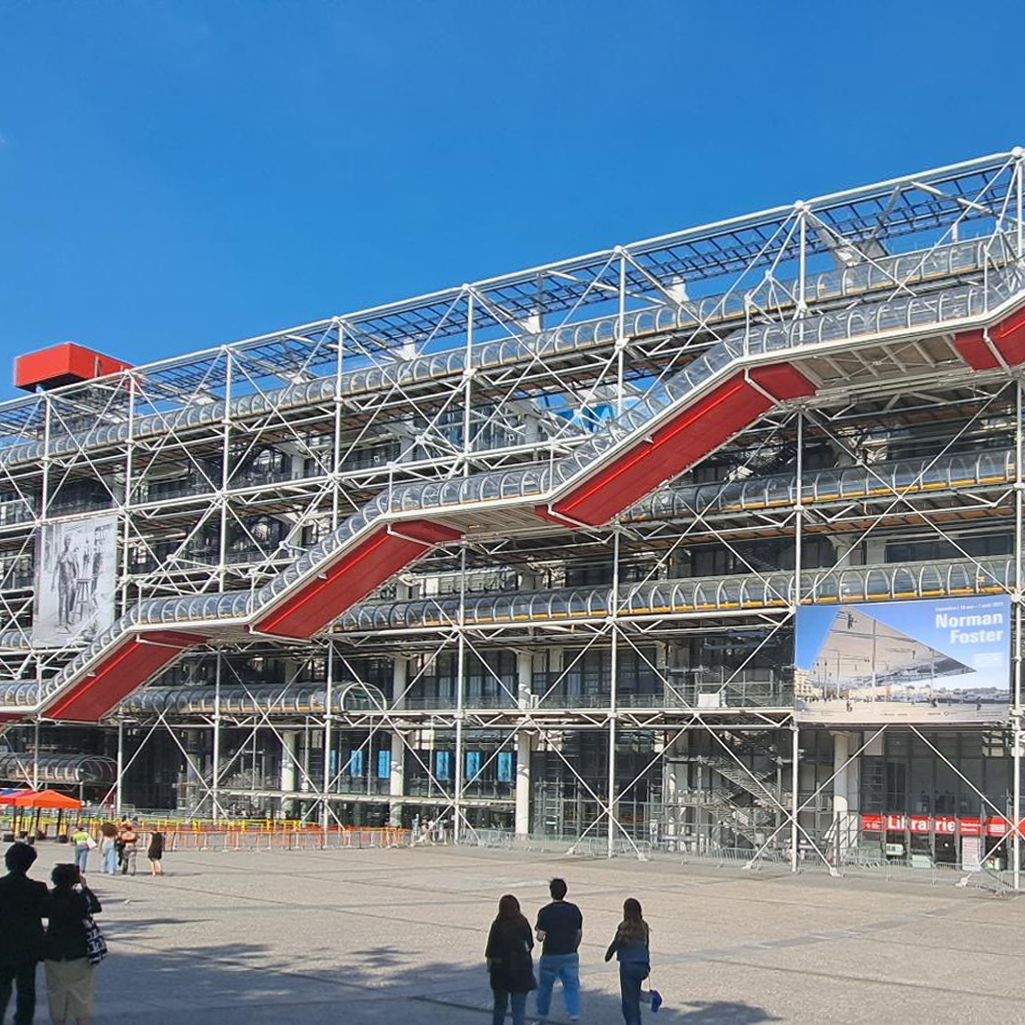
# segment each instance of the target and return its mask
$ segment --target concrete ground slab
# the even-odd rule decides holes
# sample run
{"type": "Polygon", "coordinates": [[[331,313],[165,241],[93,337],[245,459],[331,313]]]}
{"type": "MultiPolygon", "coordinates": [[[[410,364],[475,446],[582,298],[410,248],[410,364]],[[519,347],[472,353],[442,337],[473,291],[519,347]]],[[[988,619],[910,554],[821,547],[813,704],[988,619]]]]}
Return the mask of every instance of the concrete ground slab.
{"type": "MultiPolygon", "coordinates": [[[[837,880],[814,874],[753,873],[668,862],[598,861],[441,847],[425,849],[252,853],[181,853],[166,857],[166,878],[89,876],[105,910],[100,918],[112,953],[98,970],[98,1023],[217,1025],[282,1022],[481,1025],[489,1020],[490,996],[482,957],[487,928],[501,893],[515,892],[530,918],[547,899],[547,879],[563,874],[586,919],[581,951],[586,1023],[620,1023],[617,968],[602,961],[626,895],[640,898],[652,929],[653,977],[667,1004],[651,1021],[668,1025],[756,1025],[763,1022],[818,1023],[981,1023],[1025,1021],[1025,977],[1016,971],[1025,904],[972,889],[867,880],[837,880]]],[[[42,845],[33,875],[43,879],[64,849],[42,845]]],[[[552,1022],[562,1021],[558,991],[552,1022]]]]}

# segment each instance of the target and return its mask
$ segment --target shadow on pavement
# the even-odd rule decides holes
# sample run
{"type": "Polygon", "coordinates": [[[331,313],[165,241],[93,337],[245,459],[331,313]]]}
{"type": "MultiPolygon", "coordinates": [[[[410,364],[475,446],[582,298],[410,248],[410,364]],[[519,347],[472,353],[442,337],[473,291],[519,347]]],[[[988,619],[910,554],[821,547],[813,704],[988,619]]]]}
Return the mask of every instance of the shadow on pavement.
{"type": "MultiPolygon", "coordinates": [[[[155,918],[104,923],[111,953],[97,970],[97,1021],[115,1023],[144,1020],[150,1025],[238,1025],[302,1021],[304,1025],[397,1023],[406,1025],[490,1023],[491,995],[484,966],[472,967],[440,961],[414,964],[399,945],[374,946],[350,955],[347,964],[339,965],[337,952],[327,945],[301,961],[274,955],[274,917],[261,921],[257,931],[267,934],[265,942],[253,935],[249,942],[165,949],[160,934],[164,926],[188,922],[202,926],[202,919],[155,918]]],[[[781,1020],[763,1009],[740,1002],[701,999],[700,988],[688,974],[681,972],[678,986],[664,969],[657,981],[666,1003],[656,1016],[646,1009],[643,1020],[662,1025],[754,1025],[781,1020]]],[[[605,990],[586,988],[593,975],[585,977],[583,1021],[591,1025],[615,1025],[622,1022],[616,972],[601,977],[605,990]]],[[[561,993],[556,987],[550,1023],[563,1023],[561,993]]],[[[533,995],[528,1001],[528,1020],[536,1020],[533,995]]]]}

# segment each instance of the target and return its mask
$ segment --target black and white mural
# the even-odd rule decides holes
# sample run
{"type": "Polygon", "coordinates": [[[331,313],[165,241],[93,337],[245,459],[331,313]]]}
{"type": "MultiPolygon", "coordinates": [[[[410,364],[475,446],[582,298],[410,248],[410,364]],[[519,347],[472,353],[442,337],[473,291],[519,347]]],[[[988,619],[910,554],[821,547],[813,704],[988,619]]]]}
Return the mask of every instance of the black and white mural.
{"type": "Polygon", "coordinates": [[[36,593],[33,642],[42,645],[58,645],[73,640],[88,641],[113,622],[116,561],[117,516],[102,515],[65,523],[45,525],[41,531],[41,558],[37,560],[36,593]]]}

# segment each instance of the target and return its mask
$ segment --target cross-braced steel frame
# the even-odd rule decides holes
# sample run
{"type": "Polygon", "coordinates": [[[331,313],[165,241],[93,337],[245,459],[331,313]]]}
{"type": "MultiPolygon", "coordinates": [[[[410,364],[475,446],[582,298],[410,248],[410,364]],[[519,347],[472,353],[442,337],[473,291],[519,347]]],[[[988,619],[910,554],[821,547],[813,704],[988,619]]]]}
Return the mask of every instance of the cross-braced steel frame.
{"type": "MultiPolygon", "coordinates": [[[[166,735],[185,770],[186,813],[225,817],[236,798],[332,824],[372,807],[397,820],[450,817],[457,840],[476,838],[497,821],[524,833],[546,829],[538,808],[573,806],[569,840],[616,850],[739,848],[751,859],[812,857],[836,869],[848,848],[834,784],[882,731],[913,728],[865,720],[844,725],[848,755],[804,785],[801,738],[830,727],[805,720],[792,672],[792,624],[802,604],[843,600],[1008,593],[1015,613],[1011,702],[955,728],[1003,732],[1011,738],[1013,797],[997,813],[1020,820],[1022,451],[1022,373],[984,332],[993,367],[967,363],[942,304],[976,289],[1015,288],[1023,257],[1023,153],[1015,150],[276,332],[0,405],[0,662],[8,683],[39,687],[84,646],[81,635],[49,647],[32,643],[35,556],[45,528],[104,511],[118,516],[117,612],[148,598],[252,593],[375,497],[416,481],[435,487],[434,516],[459,527],[463,539],[439,546],[310,641],[276,639],[230,624],[111,714],[104,726],[120,770],[109,795],[120,802],[147,745],[166,735]],[[801,348],[814,395],[780,401],[687,472],[600,526],[505,503],[504,480],[573,453],[679,371],[724,341],[747,350],[778,336],[801,348]],[[448,484],[491,473],[496,493],[466,510],[445,507],[448,484]],[[549,800],[545,772],[558,777],[562,796],[549,800]],[[272,773],[258,767],[266,749],[278,752],[272,773]],[[437,751],[453,753],[442,773],[437,751]]],[[[43,716],[7,734],[24,761],[66,735],[43,716]]],[[[1017,888],[1020,834],[1007,838],[1017,888]]]]}

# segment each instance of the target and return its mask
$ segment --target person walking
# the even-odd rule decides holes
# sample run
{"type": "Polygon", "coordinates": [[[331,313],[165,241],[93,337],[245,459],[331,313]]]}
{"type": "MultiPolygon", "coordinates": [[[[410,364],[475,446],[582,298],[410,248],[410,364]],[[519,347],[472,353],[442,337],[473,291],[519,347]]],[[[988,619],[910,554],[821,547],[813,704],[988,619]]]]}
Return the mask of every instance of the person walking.
{"type": "Polygon", "coordinates": [[[151,833],[149,845],[147,849],[147,857],[149,861],[151,870],[151,876],[155,877],[164,875],[162,864],[162,860],[164,849],[164,836],[162,832],[156,831],[151,833]]]}
{"type": "Polygon", "coordinates": [[[553,878],[548,887],[553,901],[539,911],[536,924],[536,936],[542,947],[538,970],[537,1013],[543,1022],[549,1013],[555,979],[561,980],[566,1013],[571,1021],[579,1020],[580,1011],[579,946],[582,939],[582,915],[576,904],[566,901],[567,885],[562,878],[553,878]]]}
{"type": "Polygon", "coordinates": [[[124,844],[123,837],[124,833],[132,828],[131,823],[127,816],[123,816],[117,827],[115,844],[117,856],[117,867],[123,870],[124,864],[124,844]]]}
{"type": "Polygon", "coordinates": [[[44,883],[28,879],[27,872],[38,856],[34,847],[17,843],[9,847],[4,856],[8,874],[0,879],[0,1023],[4,1022],[14,983],[17,989],[14,1025],[31,1025],[34,1017],[36,1000],[36,964],[43,959],[44,932],[41,920],[47,896],[47,888],[44,883]]]}
{"type": "Polygon", "coordinates": [[[90,960],[87,936],[87,920],[102,910],[100,903],[82,881],[77,865],[59,864],[54,867],[51,877],[54,886],[43,905],[44,917],[49,919],[44,942],[44,951],[49,1011],[53,1025],[63,1025],[70,1017],[80,1025],[92,1025],[95,987],[94,967],[90,960]]]}
{"type": "Polygon", "coordinates": [[[79,870],[83,875],[86,873],[88,865],[88,856],[91,849],[95,846],[95,842],[87,831],[80,826],[72,835],[72,842],[74,845],[74,851],[75,863],[79,870]]]}
{"type": "Polygon", "coordinates": [[[132,825],[129,825],[121,831],[122,853],[122,875],[129,874],[134,876],[136,872],[136,864],[138,849],[138,835],[132,825]]]}
{"type": "Polygon", "coordinates": [[[513,1025],[525,1025],[527,994],[536,987],[531,952],[534,945],[529,924],[521,912],[519,903],[515,896],[506,894],[500,899],[497,916],[491,926],[485,952],[485,957],[494,997],[492,1025],[500,1025],[504,1022],[507,1005],[511,1004],[513,1025]]]}
{"type": "Polygon", "coordinates": [[[641,983],[650,973],[650,954],[649,950],[650,930],[643,918],[641,905],[635,898],[629,898],[624,902],[623,919],[617,928],[616,934],[605,955],[607,963],[615,953],[619,962],[622,1009],[625,1025],[640,1025],[641,1019],[640,1003],[641,983]]]}
{"type": "Polygon", "coordinates": [[[118,858],[117,845],[117,828],[111,823],[104,823],[101,827],[100,856],[101,860],[101,871],[112,876],[116,874],[118,858]]]}

